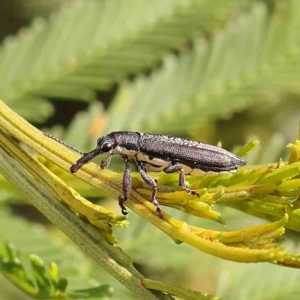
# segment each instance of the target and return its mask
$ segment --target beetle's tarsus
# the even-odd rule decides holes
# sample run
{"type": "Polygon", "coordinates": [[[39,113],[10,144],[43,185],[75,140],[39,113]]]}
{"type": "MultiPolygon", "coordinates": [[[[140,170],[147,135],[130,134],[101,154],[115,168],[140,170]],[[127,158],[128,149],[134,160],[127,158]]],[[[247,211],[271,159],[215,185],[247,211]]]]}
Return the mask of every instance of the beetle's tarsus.
{"type": "Polygon", "coordinates": [[[129,213],[127,209],[124,205],[124,202],[127,200],[122,196],[121,195],[118,197],[119,201],[119,205],[121,209],[123,215],[127,215],[129,213]]]}
{"type": "Polygon", "coordinates": [[[124,215],[128,215],[129,213],[127,209],[125,208],[126,209],[122,209],[122,214],[124,215]]]}
{"type": "Polygon", "coordinates": [[[200,195],[195,191],[187,187],[185,183],[185,176],[184,172],[183,167],[175,162],[173,165],[166,168],[164,170],[165,173],[174,173],[179,172],[179,186],[185,191],[190,194],[194,196],[200,197],[200,195]]]}
{"type": "Polygon", "coordinates": [[[184,190],[190,194],[194,196],[200,197],[200,194],[195,191],[190,189],[186,187],[185,188],[183,187],[182,186],[183,190],[184,190]]]}
{"type": "Polygon", "coordinates": [[[160,218],[162,219],[163,217],[161,208],[158,206],[156,207],[156,211],[160,218]]]}

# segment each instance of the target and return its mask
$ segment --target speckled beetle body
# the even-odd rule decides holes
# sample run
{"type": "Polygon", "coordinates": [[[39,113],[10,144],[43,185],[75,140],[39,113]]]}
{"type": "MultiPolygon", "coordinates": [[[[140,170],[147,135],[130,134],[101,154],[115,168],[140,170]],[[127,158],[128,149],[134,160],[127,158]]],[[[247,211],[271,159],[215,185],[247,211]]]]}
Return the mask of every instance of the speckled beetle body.
{"type": "MultiPolygon", "coordinates": [[[[160,207],[156,199],[157,188],[157,184],[155,180],[147,174],[147,171],[171,173],[179,173],[179,185],[187,192],[199,197],[198,193],[185,186],[185,175],[195,176],[206,173],[216,173],[233,172],[239,167],[246,164],[245,160],[221,148],[204,143],[176,137],[155,134],[124,131],[118,131],[109,134],[98,139],[96,149],[88,153],[78,152],[84,155],[75,163],[71,166],[70,171],[73,173],[77,172],[83,165],[89,162],[96,156],[106,153],[107,157],[101,164],[101,168],[104,169],[108,167],[112,155],[120,155],[125,163],[125,171],[123,177],[123,195],[119,197],[119,203],[123,214],[128,214],[127,210],[124,205],[129,196],[131,188],[131,182],[129,157],[133,157],[137,165],[140,175],[145,182],[152,187],[152,195],[151,199],[156,208],[157,212],[162,216],[160,207]]],[[[52,136],[48,135],[48,137],[53,138],[52,136]]],[[[76,151],[73,147],[69,147],[76,151]]],[[[53,139],[62,142],[55,138],[53,139]]]]}

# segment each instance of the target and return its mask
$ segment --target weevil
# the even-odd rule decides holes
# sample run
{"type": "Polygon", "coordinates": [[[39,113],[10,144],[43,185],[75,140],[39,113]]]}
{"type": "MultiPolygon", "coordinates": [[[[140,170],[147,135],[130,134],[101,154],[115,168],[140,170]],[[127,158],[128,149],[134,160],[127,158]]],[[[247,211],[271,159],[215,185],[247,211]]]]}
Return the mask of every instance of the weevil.
{"type": "Polygon", "coordinates": [[[95,157],[102,154],[107,154],[106,158],[100,164],[101,169],[107,168],[111,160],[112,155],[120,155],[125,163],[125,170],[123,176],[123,195],[119,195],[119,204],[124,215],[129,214],[124,204],[129,197],[131,189],[131,172],[130,168],[129,157],[133,157],[142,178],[152,189],[151,201],[155,205],[157,213],[162,217],[161,207],[156,199],[157,189],[157,181],[150,176],[146,171],[172,173],[179,173],[179,186],[186,192],[195,196],[200,196],[197,192],[187,187],[185,183],[185,175],[196,176],[200,174],[211,173],[216,173],[235,172],[237,168],[246,164],[246,160],[231,153],[224,149],[201,142],[175,137],[150,133],[145,133],[125,131],[117,131],[101,137],[97,141],[97,147],[93,150],[87,153],[81,152],[52,136],[48,134],[45,135],[61,143],[82,155],[82,157],[73,164],[70,169],[71,173],[76,173],[82,166],[88,163],[95,157]]]}

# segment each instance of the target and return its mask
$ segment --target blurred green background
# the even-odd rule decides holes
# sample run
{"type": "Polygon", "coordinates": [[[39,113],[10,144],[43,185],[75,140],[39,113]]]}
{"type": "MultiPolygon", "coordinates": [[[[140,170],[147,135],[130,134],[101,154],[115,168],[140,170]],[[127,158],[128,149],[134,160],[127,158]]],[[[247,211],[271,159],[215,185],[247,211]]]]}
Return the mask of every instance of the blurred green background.
{"type": "MultiPolygon", "coordinates": [[[[286,158],[285,145],[297,139],[300,107],[300,2],[295,0],[279,1],[230,0],[226,1],[193,0],[126,0],[97,1],[61,0],[42,1],[26,0],[2,0],[0,4],[0,99],[40,129],[55,135],[82,151],[92,150],[98,136],[114,130],[148,131],[186,137],[214,144],[221,141],[224,148],[231,150],[255,138],[262,143],[248,158],[248,164],[265,164],[279,161],[280,157],[286,158]]],[[[156,229],[131,213],[129,217],[131,228],[118,230],[119,245],[133,258],[137,268],[147,277],[210,293],[226,299],[299,299],[299,271],[266,264],[240,264],[215,258],[184,245],[177,245],[156,229]]],[[[36,253],[46,261],[56,261],[62,273],[70,279],[71,288],[108,283],[116,290],[112,299],[136,299],[128,291],[86,257],[17,194],[12,190],[0,193],[0,241],[14,243],[23,254],[36,253]]],[[[219,208],[227,223],[226,231],[265,222],[258,219],[230,209],[219,208]]],[[[0,300],[28,299],[5,279],[0,277],[0,300]]],[[[181,213],[172,211],[173,215],[206,228],[225,230],[222,225],[185,216],[181,213]]],[[[288,232],[286,236],[289,249],[297,254],[299,236],[288,232]]],[[[118,212],[117,202],[103,199],[102,205],[118,212]]],[[[121,171],[123,167],[119,159],[114,159],[111,169],[121,171]]],[[[2,178],[0,185],[7,185],[2,178]]]]}

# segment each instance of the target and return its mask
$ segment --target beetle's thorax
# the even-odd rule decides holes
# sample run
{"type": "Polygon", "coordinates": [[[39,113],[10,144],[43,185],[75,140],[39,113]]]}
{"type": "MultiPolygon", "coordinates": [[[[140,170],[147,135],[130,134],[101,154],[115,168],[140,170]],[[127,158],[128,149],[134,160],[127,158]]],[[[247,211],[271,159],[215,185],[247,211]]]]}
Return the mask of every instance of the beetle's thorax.
{"type": "Polygon", "coordinates": [[[113,132],[109,134],[114,140],[117,146],[113,149],[111,153],[114,154],[130,156],[134,156],[140,151],[139,146],[139,141],[140,135],[138,134],[140,133],[119,131],[120,132],[113,132]]]}
{"type": "Polygon", "coordinates": [[[129,156],[136,156],[138,152],[139,151],[134,150],[130,150],[126,148],[121,146],[118,146],[112,150],[111,153],[111,154],[116,155],[127,156],[131,157],[129,156]]]}

